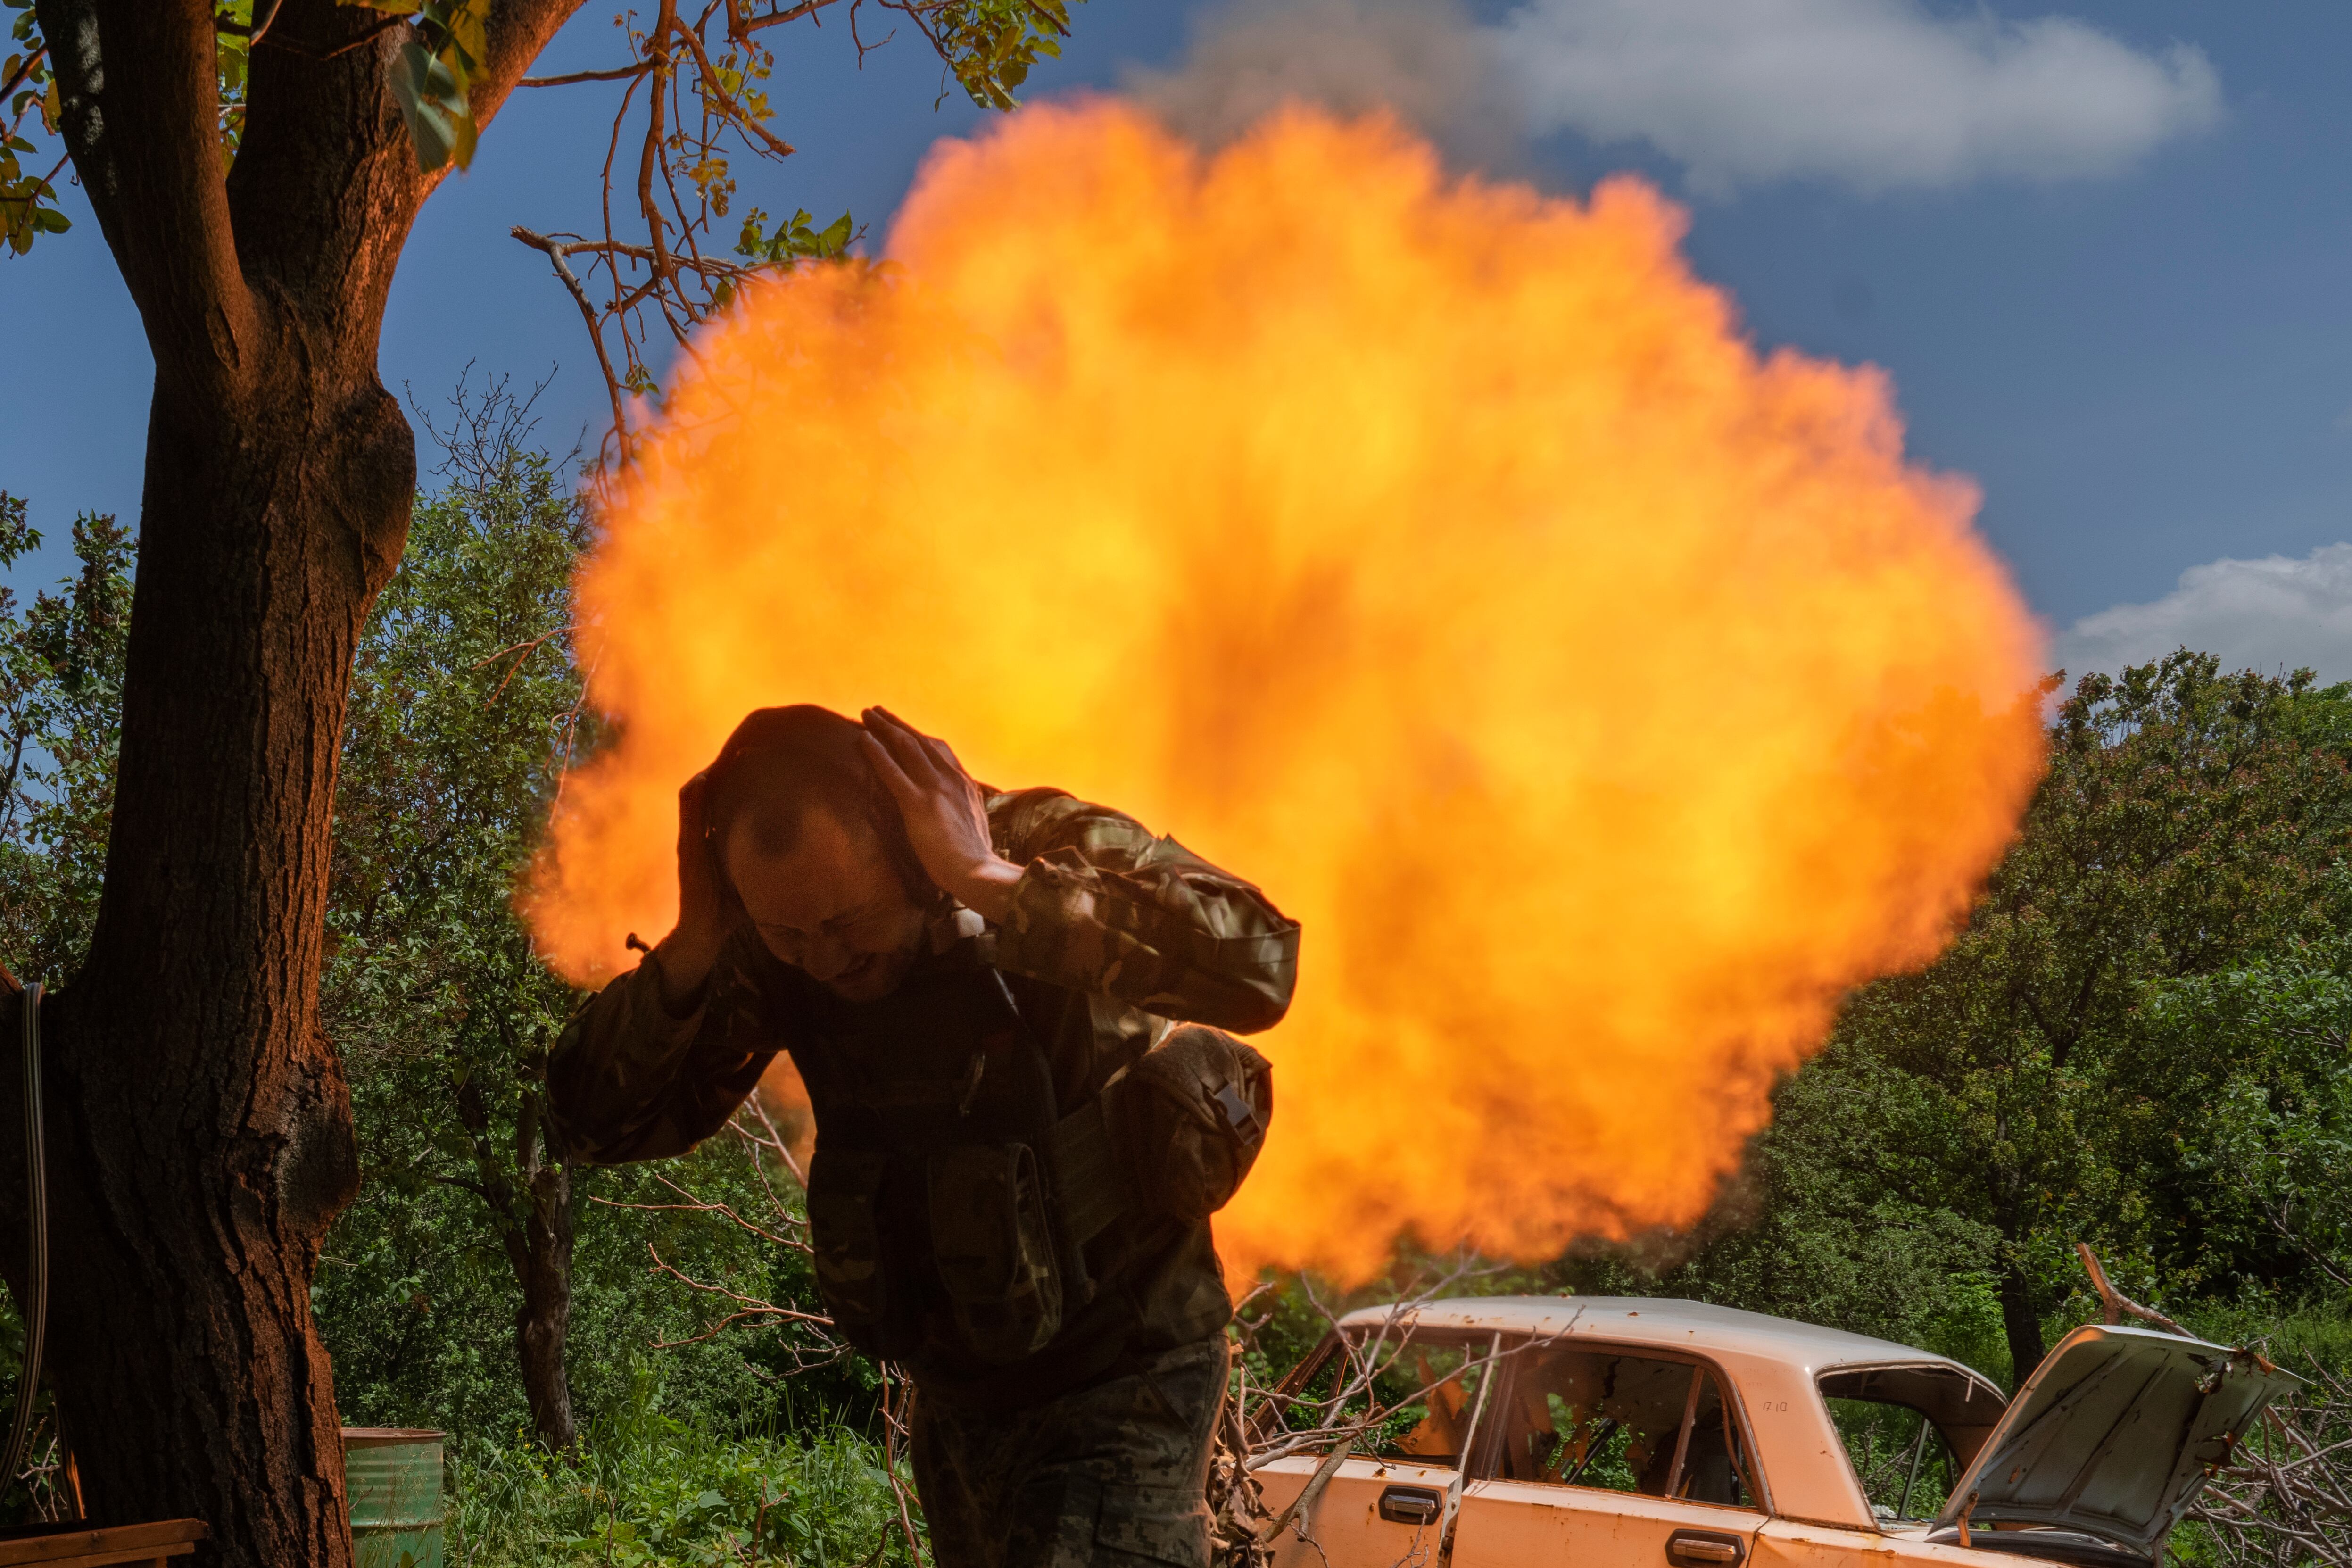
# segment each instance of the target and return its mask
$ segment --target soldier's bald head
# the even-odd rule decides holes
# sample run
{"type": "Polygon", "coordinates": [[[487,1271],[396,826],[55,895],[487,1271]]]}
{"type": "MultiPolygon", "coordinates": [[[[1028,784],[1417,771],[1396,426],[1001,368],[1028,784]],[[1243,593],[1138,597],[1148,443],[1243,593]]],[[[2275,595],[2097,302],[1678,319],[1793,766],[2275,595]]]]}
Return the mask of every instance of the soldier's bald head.
{"type": "Polygon", "coordinates": [[[919,951],[929,908],[939,896],[914,855],[895,804],[876,779],[860,743],[862,726],[824,709],[808,706],[759,710],[745,720],[709,771],[705,793],[706,832],[732,918],[747,924],[770,953],[852,1002],[874,999],[893,990],[919,951]]]}
{"type": "Polygon", "coordinates": [[[926,901],[935,893],[908,844],[896,806],[876,779],[859,742],[864,730],[856,721],[818,706],[804,704],[755,710],[738,726],[709,769],[705,811],[709,843],[722,863],[738,851],[771,861],[789,857],[801,845],[814,818],[827,818],[883,858],[914,900],[926,901]]]}

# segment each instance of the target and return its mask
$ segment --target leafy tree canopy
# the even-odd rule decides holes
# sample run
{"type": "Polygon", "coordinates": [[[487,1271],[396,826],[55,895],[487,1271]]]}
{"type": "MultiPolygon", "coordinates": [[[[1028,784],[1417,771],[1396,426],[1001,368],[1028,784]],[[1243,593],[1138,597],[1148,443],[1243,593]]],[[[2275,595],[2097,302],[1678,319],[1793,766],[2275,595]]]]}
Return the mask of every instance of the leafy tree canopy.
{"type": "Polygon", "coordinates": [[[2351,688],[2221,669],[2212,657],[2184,650],[2149,666],[2084,678],[2054,713],[2050,766],[2013,847],[1950,950],[1925,971],[1876,982],[1852,997],[1825,1051],[1786,1081],[1747,1173],[1696,1253],[1665,1276],[1697,1292],[1954,1349],[1997,1371],[2030,1369],[2079,1282],[2074,1241],[2098,1244],[2129,1289],[2174,1300],[2251,1293],[2287,1304],[2326,1284],[2342,1263],[2342,1215],[2312,1186],[2340,1150],[2346,1068],[2339,935],[2352,913],[2351,688]]]}

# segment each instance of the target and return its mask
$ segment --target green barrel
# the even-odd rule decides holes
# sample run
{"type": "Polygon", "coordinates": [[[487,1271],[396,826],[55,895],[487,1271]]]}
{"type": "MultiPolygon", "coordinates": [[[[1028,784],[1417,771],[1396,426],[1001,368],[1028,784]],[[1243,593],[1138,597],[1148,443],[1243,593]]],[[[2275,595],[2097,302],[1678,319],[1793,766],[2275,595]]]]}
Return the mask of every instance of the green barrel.
{"type": "Polygon", "coordinates": [[[357,1568],[444,1568],[443,1514],[443,1434],[436,1431],[383,1428],[345,1428],[342,1434],[357,1568]]]}

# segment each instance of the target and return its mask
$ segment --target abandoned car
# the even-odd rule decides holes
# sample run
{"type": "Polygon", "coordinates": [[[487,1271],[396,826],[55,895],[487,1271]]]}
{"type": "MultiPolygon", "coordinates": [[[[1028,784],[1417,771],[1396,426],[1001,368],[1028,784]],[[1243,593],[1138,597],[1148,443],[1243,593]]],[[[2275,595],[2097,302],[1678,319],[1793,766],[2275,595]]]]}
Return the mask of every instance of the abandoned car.
{"type": "Polygon", "coordinates": [[[2207,1476],[2270,1401],[2296,1382],[2252,1354],[2150,1330],[2091,1324],[2068,1333],[2009,1402],[1992,1382],[1960,1363],[1903,1345],[1747,1311],[1681,1300],[1556,1297],[1471,1299],[1355,1313],[1284,1383],[1283,1394],[1317,1402],[1319,1434],[1298,1434],[1284,1455],[1282,1408],[1305,1420],[1305,1406],[1262,1401],[1258,1477],[1271,1511],[1293,1511],[1274,1549],[1277,1568],[1374,1568],[1411,1561],[1475,1568],[1577,1563],[1622,1568],[1828,1568],[1856,1563],[1986,1565],[1988,1552],[2097,1568],[2148,1568],[2207,1476]]]}

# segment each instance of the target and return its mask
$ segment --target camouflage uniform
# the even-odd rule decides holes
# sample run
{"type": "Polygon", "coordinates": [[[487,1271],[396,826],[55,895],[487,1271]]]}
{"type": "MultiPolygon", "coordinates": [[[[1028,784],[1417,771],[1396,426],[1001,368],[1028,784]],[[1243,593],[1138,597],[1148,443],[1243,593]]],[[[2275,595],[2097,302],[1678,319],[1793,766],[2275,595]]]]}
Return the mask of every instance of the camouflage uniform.
{"type": "Polygon", "coordinates": [[[1128,1372],[1035,1407],[1003,1411],[961,1405],[932,1405],[919,1390],[912,1414],[912,1453],[934,1554],[953,1568],[1063,1568],[1156,1563],[1208,1568],[1211,1517],[1204,1499],[1213,1430],[1226,1387],[1226,1340],[1219,1334],[1167,1351],[1128,1372]]]}
{"type": "MultiPolygon", "coordinates": [[[[915,1386],[913,1459],[942,1564],[1015,1567],[1137,1558],[1205,1565],[1208,1521],[1201,1493],[1223,1374],[1230,1302],[1206,1226],[1127,1211],[1084,1247],[1096,1291],[1040,1352],[1010,1366],[982,1366],[944,1346],[908,1358],[915,1386]]],[[[1122,815],[1049,789],[990,795],[986,807],[996,852],[1024,869],[1002,927],[987,929],[973,911],[945,902],[931,921],[935,954],[975,933],[1045,1053],[1059,1108],[1087,1102],[1180,1019],[1245,1033],[1270,1026],[1286,1010],[1295,979],[1298,930],[1255,889],[1122,815]]],[[[746,931],[729,938],[700,1004],[683,1017],[664,1009],[655,962],[613,982],[569,1026],[551,1061],[551,1120],[572,1158],[603,1164],[679,1154],[723,1126],[778,1051],[794,1045],[793,984],[807,985],[746,931]]]]}

